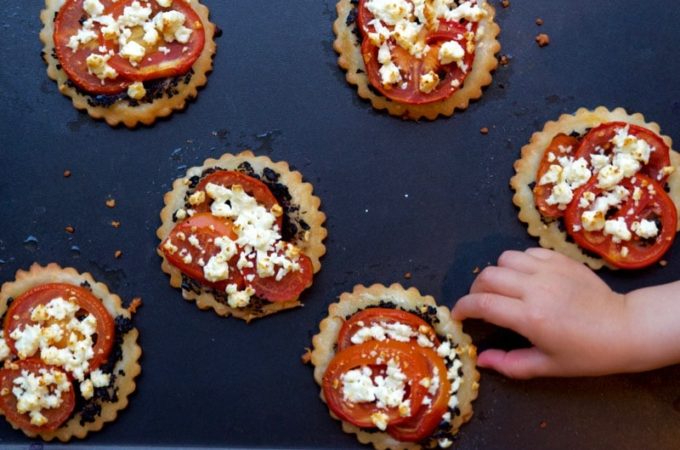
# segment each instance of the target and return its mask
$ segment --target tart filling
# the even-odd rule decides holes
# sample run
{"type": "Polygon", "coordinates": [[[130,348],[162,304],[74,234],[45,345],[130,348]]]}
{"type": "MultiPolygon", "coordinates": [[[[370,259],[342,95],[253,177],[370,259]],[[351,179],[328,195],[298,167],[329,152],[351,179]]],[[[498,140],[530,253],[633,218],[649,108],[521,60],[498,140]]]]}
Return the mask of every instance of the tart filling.
{"type": "Polygon", "coordinates": [[[501,48],[496,39],[499,29],[493,20],[494,10],[486,1],[470,0],[459,1],[429,0],[361,0],[357,2],[342,0],[337,4],[338,17],[333,27],[337,37],[334,47],[340,54],[339,65],[347,71],[348,82],[358,85],[360,97],[369,98],[377,109],[387,109],[390,114],[417,120],[422,117],[434,120],[439,114],[451,115],[456,108],[465,110],[470,100],[481,97],[481,88],[491,83],[491,73],[497,66],[495,55],[501,48]]]}
{"type": "Polygon", "coordinates": [[[0,371],[0,411],[14,427],[32,437],[39,436],[47,441],[57,438],[64,442],[75,436],[82,439],[89,431],[99,430],[105,422],[114,420],[119,410],[127,406],[127,398],[135,389],[134,379],[140,372],[138,361],[141,351],[136,342],[138,333],[132,326],[130,311],[122,307],[120,298],[108,292],[105,286],[92,280],[89,274],[79,274],[72,269],[62,269],[53,263],[45,267],[35,265],[27,272],[19,271],[15,282],[4,284],[0,293],[3,323],[3,330],[0,336],[0,357],[5,365],[0,371]]]}
{"type": "Polygon", "coordinates": [[[219,161],[209,160],[203,167],[190,169],[187,177],[176,182],[173,191],[166,195],[166,206],[161,215],[163,223],[157,234],[161,240],[158,253],[163,257],[163,270],[171,274],[171,285],[182,288],[184,298],[197,301],[202,308],[213,307],[220,315],[233,315],[248,320],[300,305],[298,298],[304,289],[311,285],[313,276],[320,268],[319,258],[326,251],[321,243],[326,233],[322,226],[325,216],[318,211],[319,200],[311,195],[311,186],[302,182],[300,173],[290,171],[285,163],[274,163],[267,158],[256,158],[250,151],[237,155],[224,155],[219,161]]]}
{"type": "Polygon", "coordinates": [[[328,404],[331,414],[343,421],[343,430],[356,434],[362,443],[371,443],[377,448],[449,448],[460,426],[472,416],[471,403],[477,395],[479,373],[475,370],[476,350],[457,322],[453,321],[447,308],[436,306],[432,297],[423,297],[414,289],[404,290],[399,284],[388,287],[375,285],[369,288],[357,286],[352,294],[342,294],[340,302],[330,306],[328,317],[321,322],[319,334],[314,337],[311,360],[315,367],[314,377],[322,388],[322,399],[328,404]]]}
{"type": "Polygon", "coordinates": [[[678,226],[677,204],[680,197],[680,179],[676,171],[680,157],[670,147],[670,139],[660,135],[658,125],[646,123],[640,114],[630,116],[621,109],[613,111],[600,108],[594,111],[580,110],[573,116],[562,116],[558,122],[549,122],[541,133],[536,133],[530,144],[523,149],[522,158],[515,163],[517,174],[510,182],[516,193],[513,201],[520,207],[520,219],[528,223],[530,234],[539,236],[542,246],[559,250],[586,263],[597,270],[606,262],[611,267],[634,269],[648,266],[660,260],[673,242],[678,226]]]}
{"type": "Polygon", "coordinates": [[[174,109],[183,109],[186,99],[196,95],[196,88],[206,83],[206,73],[211,70],[215,45],[213,39],[215,28],[208,20],[208,10],[196,0],[47,0],[41,18],[44,24],[40,39],[44,42],[43,56],[48,65],[48,75],[57,81],[61,92],[70,97],[77,108],[86,109],[94,118],[105,118],[111,126],[122,122],[131,127],[139,122],[150,124],[158,117],[166,116],[174,109]]]}

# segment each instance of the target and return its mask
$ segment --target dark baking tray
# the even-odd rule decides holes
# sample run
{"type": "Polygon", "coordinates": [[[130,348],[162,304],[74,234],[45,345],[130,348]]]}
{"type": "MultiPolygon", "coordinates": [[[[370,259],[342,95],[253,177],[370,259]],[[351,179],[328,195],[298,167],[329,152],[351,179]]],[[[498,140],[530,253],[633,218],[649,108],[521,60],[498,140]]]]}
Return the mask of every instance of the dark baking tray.
{"type": "MultiPolygon", "coordinates": [[[[141,295],[144,303],[136,318],[144,351],[138,389],[116,422],[68,446],[84,448],[108,446],[336,448],[361,448],[328,414],[310,369],[299,362],[330,302],[357,283],[398,282],[415,287],[449,305],[468,291],[474,268],[494,261],[504,249],[522,249],[536,244],[517,219],[508,183],[521,147],[545,122],[583,106],[623,106],[661,124],[664,133],[680,140],[680,8],[676,1],[514,1],[506,10],[496,1],[503,51],[512,61],[498,70],[481,100],[462,113],[433,122],[411,123],[374,111],[345,81],[332,49],[334,1],[204,0],[223,32],[208,85],[186,111],[139,130],[114,129],[75,110],[46,75],[39,39],[41,0],[3,3],[0,84],[0,280],[11,280],[17,269],[53,261],[90,273],[126,299],[141,295]],[[328,218],[327,255],[311,289],[304,295],[305,307],[248,324],[199,310],[170,287],[155,251],[162,197],[174,179],[205,158],[246,149],[291,163],[313,184],[328,218]],[[550,34],[551,45],[540,49],[533,40],[539,31],[550,34]],[[104,205],[110,196],[118,202],[112,210],[104,205]],[[112,219],[123,223],[118,230],[109,225],[112,219]],[[538,16],[546,21],[542,28],[533,23],[538,16]],[[76,228],[72,236],[63,230],[68,224],[76,228]]],[[[484,370],[474,416],[456,440],[456,448],[557,448],[678,449],[680,438],[680,366],[643,374],[586,379],[558,379],[518,382],[484,370]]],[[[603,278],[620,291],[676,280],[680,263],[678,244],[667,255],[669,265],[632,273],[602,271],[603,278]]],[[[465,325],[481,349],[494,345],[513,346],[520,342],[513,334],[476,321],[465,325]]],[[[31,442],[0,419],[0,447],[27,448],[31,442]]]]}

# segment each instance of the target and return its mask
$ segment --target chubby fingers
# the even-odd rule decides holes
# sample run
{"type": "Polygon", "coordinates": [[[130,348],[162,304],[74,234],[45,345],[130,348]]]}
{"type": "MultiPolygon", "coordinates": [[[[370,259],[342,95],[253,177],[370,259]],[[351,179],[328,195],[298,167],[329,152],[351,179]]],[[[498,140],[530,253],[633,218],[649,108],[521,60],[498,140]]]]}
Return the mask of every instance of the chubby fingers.
{"type": "Polygon", "coordinates": [[[452,310],[452,317],[456,320],[463,320],[467,318],[480,319],[499,326],[521,332],[525,306],[522,302],[516,299],[493,293],[484,292],[482,293],[471,293],[459,299],[452,310]]]}
{"type": "Polygon", "coordinates": [[[477,363],[480,367],[492,369],[508,377],[518,379],[528,379],[540,376],[549,376],[553,372],[552,368],[553,364],[550,358],[537,348],[534,347],[507,351],[492,349],[484,351],[479,354],[477,363]]]}
{"type": "Polygon", "coordinates": [[[489,266],[484,269],[476,278],[473,282],[470,288],[470,293],[481,293],[488,292],[521,299],[529,283],[530,275],[507,267],[489,266]]]}
{"type": "Polygon", "coordinates": [[[536,273],[545,262],[543,259],[533,256],[527,251],[526,252],[511,250],[503,252],[498,259],[498,266],[513,269],[528,274],[536,273]]]}

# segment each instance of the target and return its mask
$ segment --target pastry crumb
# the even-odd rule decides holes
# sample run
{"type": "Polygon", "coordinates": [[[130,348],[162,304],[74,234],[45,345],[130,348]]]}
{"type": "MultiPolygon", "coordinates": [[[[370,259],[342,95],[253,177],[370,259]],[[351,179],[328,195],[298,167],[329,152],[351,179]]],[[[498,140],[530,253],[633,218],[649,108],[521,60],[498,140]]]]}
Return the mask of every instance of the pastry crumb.
{"type": "Polygon", "coordinates": [[[407,279],[411,279],[412,277],[412,276],[411,272],[407,272],[404,274],[404,278],[407,279]]]}
{"type": "Polygon", "coordinates": [[[502,7],[504,8],[508,8],[510,5],[510,1],[508,0],[502,0],[501,3],[502,7]]]}
{"type": "Polygon", "coordinates": [[[545,23],[544,22],[542,18],[537,18],[535,22],[537,24],[535,25],[541,26],[545,23]]]}
{"type": "Polygon", "coordinates": [[[539,426],[542,430],[543,429],[547,428],[548,424],[547,421],[544,420],[540,422],[539,426]]]}
{"type": "Polygon", "coordinates": [[[537,35],[535,39],[539,47],[544,47],[550,44],[550,38],[548,34],[542,33],[538,35],[537,35]]]}
{"type": "Polygon", "coordinates": [[[482,270],[478,267],[480,266],[476,266],[472,271],[473,274],[476,274],[480,272],[482,270]]]}
{"type": "Polygon", "coordinates": [[[114,254],[114,256],[116,259],[120,259],[122,256],[122,251],[120,250],[116,250],[114,254]]]}
{"type": "Polygon", "coordinates": [[[73,234],[75,232],[75,228],[73,226],[69,225],[65,227],[65,231],[70,234],[73,234]]]}
{"type": "Polygon", "coordinates": [[[120,221],[114,220],[112,221],[111,222],[111,226],[116,229],[120,227],[121,224],[120,221]]]}
{"type": "Polygon", "coordinates": [[[142,301],[141,297],[134,297],[131,302],[127,309],[132,314],[136,313],[137,309],[141,306],[142,306],[142,301]]]}
{"type": "Polygon", "coordinates": [[[487,127],[483,127],[480,129],[480,133],[484,135],[487,135],[489,132],[489,128],[487,127]]]}
{"type": "Polygon", "coordinates": [[[301,360],[303,364],[309,364],[311,361],[312,350],[310,348],[306,347],[305,346],[305,351],[303,355],[301,356],[301,360]]]}
{"type": "Polygon", "coordinates": [[[660,266],[665,267],[668,265],[668,264],[667,260],[660,260],[659,263],[660,266]]]}
{"type": "Polygon", "coordinates": [[[510,62],[510,57],[506,55],[502,55],[500,56],[500,60],[499,62],[501,66],[507,66],[510,62]]]}
{"type": "Polygon", "coordinates": [[[116,205],[116,200],[112,198],[106,200],[106,206],[110,208],[114,208],[116,205]]]}
{"type": "Polygon", "coordinates": [[[71,171],[67,169],[63,173],[63,177],[68,178],[70,177],[72,173],[71,171]]]}

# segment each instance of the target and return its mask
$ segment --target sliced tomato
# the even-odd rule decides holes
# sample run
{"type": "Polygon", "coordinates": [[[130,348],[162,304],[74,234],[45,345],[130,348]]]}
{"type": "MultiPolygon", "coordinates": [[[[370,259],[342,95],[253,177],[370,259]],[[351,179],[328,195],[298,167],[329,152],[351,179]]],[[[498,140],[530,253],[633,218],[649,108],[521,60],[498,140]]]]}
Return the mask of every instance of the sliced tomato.
{"type": "Polygon", "coordinates": [[[398,408],[387,408],[379,409],[375,402],[360,402],[354,403],[344,399],[342,376],[351,370],[369,366],[375,377],[378,368],[384,368],[389,361],[393,360],[398,364],[400,369],[407,377],[408,383],[404,400],[410,400],[411,410],[415,412],[419,410],[427,390],[420,382],[430,376],[429,364],[423,355],[412,344],[393,341],[379,342],[371,341],[362,344],[349,347],[335,355],[329,364],[323,377],[322,386],[324,397],[332,412],[341,419],[360,427],[371,428],[376,427],[370,416],[378,412],[384,413],[387,417],[386,422],[390,425],[402,423],[408,420],[410,416],[402,416],[398,408]]]}
{"type": "Polygon", "coordinates": [[[447,368],[443,359],[434,350],[427,348],[420,348],[419,350],[426,358],[430,366],[430,372],[434,377],[435,371],[439,380],[439,387],[431,400],[430,404],[423,404],[411,418],[404,422],[399,424],[390,426],[387,430],[390,435],[396,439],[403,442],[418,442],[428,437],[436,430],[448,408],[451,386],[447,376],[447,368]]]}
{"type": "Polygon", "coordinates": [[[581,218],[585,208],[581,206],[579,201],[587,191],[599,196],[603,191],[597,187],[597,177],[593,177],[588,183],[575,192],[574,199],[566,210],[564,218],[567,231],[578,245],[599,255],[611,264],[624,269],[639,269],[650,265],[660,260],[672,244],[676,234],[677,224],[677,213],[674,203],[660,184],[645,175],[638,174],[620,184],[632,193],[625,202],[614,212],[609,212],[606,217],[610,220],[617,220],[622,217],[628,229],[632,230],[631,223],[644,219],[656,222],[659,233],[654,239],[642,239],[631,231],[633,238],[629,241],[615,242],[611,235],[606,235],[601,231],[588,232],[584,229],[581,218]],[[635,187],[640,188],[641,196],[637,201],[632,197],[635,187]]]}
{"type": "MultiPolygon", "coordinates": [[[[202,52],[205,42],[205,31],[199,16],[185,0],[174,0],[169,8],[163,8],[155,0],[148,3],[152,10],[150,18],[155,17],[158,13],[173,10],[184,14],[185,18],[184,26],[192,30],[188,42],[183,44],[175,40],[171,42],[165,42],[161,32],[157,44],[150,45],[143,41],[144,31],[140,26],[132,28],[131,40],[145,48],[145,55],[142,60],[135,65],[131,64],[129,60],[119,55],[119,44],[117,40],[105,40],[105,45],[116,53],[109,60],[110,65],[126,78],[139,81],[176,76],[187,73],[202,52]],[[163,52],[159,49],[163,47],[163,52]]],[[[112,15],[116,19],[124,14],[125,7],[130,6],[135,0],[119,0],[106,9],[106,13],[112,15]]]]}
{"type": "Polygon", "coordinates": [[[0,408],[9,422],[25,431],[38,433],[46,431],[54,431],[70,417],[75,406],[75,397],[73,384],[68,391],[64,391],[61,396],[61,403],[57,408],[43,409],[39,412],[48,420],[43,426],[32,425],[29,413],[20,414],[17,410],[17,400],[12,391],[15,379],[22,375],[23,370],[38,376],[41,369],[47,370],[51,368],[63,372],[60,368],[46,365],[36,358],[15,361],[13,368],[6,367],[0,370],[0,408]]]}
{"type": "MultiPolygon", "coordinates": [[[[89,93],[96,94],[112,95],[120,93],[129,86],[130,81],[122,77],[111,79],[102,80],[89,72],[86,60],[93,52],[97,52],[99,46],[104,45],[104,40],[99,31],[99,25],[94,25],[98,38],[86,44],[81,44],[75,52],[68,45],[70,38],[78,33],[81,28],[81,21],[89,17],[83,8],[84,0],[67,0],[56,15],[53,37],[57,58],[62,68],[72,82],[79,88],[89,93]]],[[[104,2],[105,5],[110,2],[104,2]]]]}
{"type": "Polygon", "coordinates": [[[358,6],[358,24],[364,38],[361,46],[361,50],[369,81],[373,87],[386,97],[400,103],[417,105],[439,101],[449,97],[462,86],[474,60],[475,52],[468,52],[465,36],[469,32],[476,33],[478,23],[473,23],[468,31],[466,22],[461,23],[441,20],[436,31],[428,31],[425,26],[422,30],[419,39],[424,39],[429,49],[420,59],[412,55],[405,49],[396,44],[392,37],[388,42],[393,61],[399,69],[403,82],[389,85],[383,85],[380,73],[381,65],[378,60],[379,48],[368,39],[368,33],[375,32],[375,27],[368,23],[375,18],[365,6],[366,1],[361,0],[358,6]],[[464,71],[454,62],[442,65],[439,60],[439,51],[442,44],[448,41],[454,41],[459,43],[465,52],[463,62],[469,70],[464,71]],[[439,79],[437,86],[426,94],[420,90],[421,78],[431,72],[435,73],[439,79]]]}
{"type": "MultiPolygon", "coordinates": [[[[13,353],[17,354],[14,341],[10,336],[11,332],[18,328],[24,329],[25,326],[35,324],[31,317],[34,308],[39,305],[45,305],[54,299],[60,297],[66,300],[74,302],[81,308],[77,314],[92,314],[96,320],[96,334],[93,338],[94,344],[94,355],[90,361],[89,370],[94,370],[107,360],[114,341],[115,327],[113,318],[101,301],[88,290],[82,287],[64,283],[50,283],[35,287],[17,297],[11,304],[6,313],[4,325],[4,335],[8,345],[13,353]]],[[[68,344],[68,335],[65,334],[63,341],[56,346],[64,349],[68,344]]],[[[55,319],[53,323],[65,325],[55,319]]]]}
{"type": "Polygon", "coordinates": [[[670,149],[660,136],[648,129],[635,125],[622,122],[609,122],[592,129],[582,139],[581,144],[575,156],[576,159],[583,157],[590,163],[591,156],[598,153],[600,149],[604,150],[604,154],[608,155],[612,153],[613,145],[611,141],[615,136],[619,130],[629,126],[628,134],[634,136],[639,139],[646,141],[653,150],[650,155],[649,162],[641,168],[640,173],[646,175],[663,184],[664,184],[669,175],[664,173],[662,168],[671,166],[670,157],[670,149]]]}
{"type": "Polygon", "coordinates": [[[256,295],[271,302],[283,302],[297,299],[300,295],[302,291],[311,286],[313,275],[313,266],[311,261],[305,254],[300,254],[298,261],[300,267],[300,271],[290,272],[284,276],[281,280],[277,281],[274,276],[270,277],[262,277],[258,276],[256,268],[243,267],[242,271],[246,281],[250,276],[254,277],[251,282],[245,281],[254,289],[256,295]]]}
{"type": "Polygon", "coordinates": [[[579,147],[580,142],[577,138],[563,134],[558,134],[553,139],[544,152],[536,177],[536,183],[533,190],[535,203],[542,216],[549,219],[556,219],[564,215],[564,211],[559,209],[557,204],[548,204],[547,199],[551,196],[554,185],[550,184],[539,185],[539,182],[552,165],[559,165],[557,158],[561,156],[573,155],[579,147]],[[562,151],[570,148],[569,152],[562,151]]]}
{"type": "MultiPolygon", "coordinates": [[[[425,321],[419,317],[411,313],[397,309],[385,308],[375,307],[377,308],[368,308],[355,314],[344,322],[337,339],[337,349],[340,351],[350,346],[354,345],[351,340],[354,335],[362,328],[382,323],[399,323],[407,325],[417,332],[425,335],[438,346],[439,341],[432,327],[425,321]]],[[[412,338],[412,342],[416,338],[412,338]]]]}
{"type": "MultiPolygon", "coordinates": [[[[219,170],[204,176],[196,187],[196,191],[205,191],[207,185],[210,183],[222,186],[226,188],[230,188],[234,185],[240,185],[247,194],[255,198],[258,203],[263,206],[270,212],[274,206],[280,206],[278,201],[266,184],[259,180],[237,171],[219,170]]],[[[209,202],[207,201],[195,207],[195,210],[200,212],[209,211],[209,202]]],[[[280,231],[282,228],[283,216],[279,215],[276,219],[280,231]]]]}
{"type": "Polygon", "coordinates": [[[236,265],[238,258],[238,253],[228,262],[229,268],[228,279],[215,282],[207,280],[204,274],[204,266],[209,262],[210,258],[220,253],[221,247],[215,243],[215,239],[226,236],[234,241],[239,237],[233,228],[233,224],[227,219],[218,218],[209,213],[198,213],[181,222],[177,223],[165,240],[160,244],[159,248],[164,254],[169,263],[176,267],[187,276],[205,285],[212,287],[223,292],[228,284],[236,284],[240,290],[244,285],[244,281],[236,265]]]}

